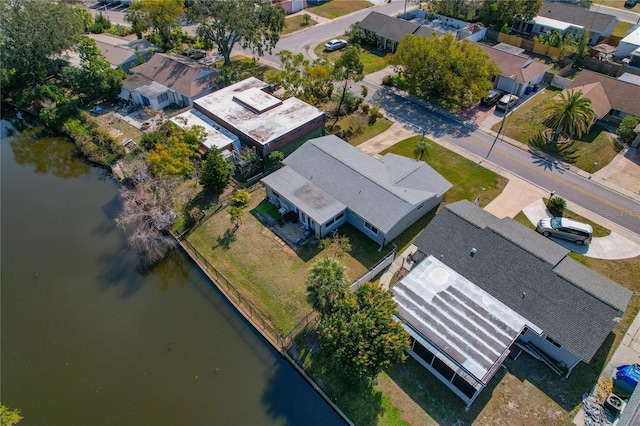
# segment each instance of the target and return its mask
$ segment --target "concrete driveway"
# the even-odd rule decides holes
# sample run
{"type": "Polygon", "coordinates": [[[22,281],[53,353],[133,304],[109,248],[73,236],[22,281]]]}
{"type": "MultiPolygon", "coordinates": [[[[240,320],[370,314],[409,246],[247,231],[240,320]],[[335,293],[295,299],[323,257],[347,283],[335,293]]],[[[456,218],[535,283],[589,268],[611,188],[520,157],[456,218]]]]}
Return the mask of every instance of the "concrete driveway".
{"type": "MultiPolygon", "coordinates": [[[[553,237],[549,237],[555,242],[572,251],[588,257],[608,260],[625,259],[640,256],[640,244],[612,230],[610,235],[603,237],[594,237],[590,245],[578,245],[569,241],[553,237]]],[[[536,224],[540,219],[551,216],[541,198],[523,208],[523,211],[532,224],[536,224]]]]}

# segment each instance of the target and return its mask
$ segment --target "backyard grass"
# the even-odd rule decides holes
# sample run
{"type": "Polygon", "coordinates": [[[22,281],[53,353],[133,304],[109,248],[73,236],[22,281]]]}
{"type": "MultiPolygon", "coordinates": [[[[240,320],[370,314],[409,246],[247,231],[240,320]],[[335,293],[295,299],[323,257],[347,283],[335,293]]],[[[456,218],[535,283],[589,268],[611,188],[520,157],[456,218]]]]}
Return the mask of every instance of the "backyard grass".
{"type": "MultiPolygon", "coordinates": [[[[423,158],[428,164],[451,183],[453,187],[445,193],[444,198],[446,204],[464,199],[473,201],[480,196],[480,206],[483,207],[501,193],[507,183],[507,179],[427,139],[429,147],[427,152],[423,158]]],[[[421,136],[415,136],[399,142],[380,154],[385,154],[389,152],[411,158],[415,158],[414,150],[421,136]]]]}
{"type": "Polygon", "coordinates": [[[317,15],[330,19],[332,19],[352,13],[373,6],[373,4],[368,1],[358,0],[334,0],[318,5],[310,5],[306,10],[317,15]]]}
{"type": "MultiPolygon", "coordinates": [[[[381,70],[387,66],[387,53],[370,46],[362,46],[360,57],[364,67],[363,70],[364,74],[369,74],[381,70]]],[[[314,48],[314,52],[317,56],[330,62],[335,62],[342,54],[343,50],[339,50],[331,52],[324,52],[324,46],[328,39],[320,43],[314,48]]]]}
{"type": "MultiPolygon", "coordinates": [[[[279,330],[286,334],[306,315],[313,309],[306,301],[306,287],[305,283],[307,270],[323,253],[314,244],[308,244],[296,252],[276,239],[274,234],[267,228],[251,213],[266,196],[263,188],[251,194],[251,203],[245,210],[243,222],[235,231],[226,210],[217,213],[200,224],[186,239],[206,258],[237,288],[242,291],[244,298],[279,330]]],[[[345,265],[349,280],[353,281],[363,274],[384,255],[377,252],[378,246],[364,236],[358,237],[355,231],[351,231],[346,227],[341,227],[339,232],[348,234],[354,249],[351,254],[346,254],[340,258],[340,262],[345,265]]]]}
{"type": "Polygon", "coordinates": [[[285,19],[285,25],[281,34],[283,35],[314,26],[316,23],[313,19],[309,19],[307,24],[304,23],[303,15],[296,15],[294,16],[290,16],[285,19]]]}
{"type": "MultiPolygon", "coordinates": [[[[616,156],[619,149],[615,142],[615,137],[600,125],[594,125],[589,133],[577,140],[569,147],[563,148],[571,152],[565,152],[563,159],[565,161],[572,162],[574,166],[589,172],[594,172],[607,165],[616,156]]],[[[541,111],[543,105],[560,92],[560,90],[548,88],[517,108],[506,120],[503,130],[503,134],[523,143],[540,147],[532,137],[541,133],[546,127],[543,123],[545,118],[541,111]]],[[[493,126],[492,130],[499,131],[500,121],[493,126]]]]}
{"type": "Polygon", "coordinates": [[[635,25],[629,22],[619,21],[616,25],[612,34],[614,36],[621,37],[625,37],[630,29],[635,25]]]}
{"type": "Polygon", "coordinates": [[[272,219],[276,221],[282,218],[282,214],[278,210],[273,204],[265,200],[260,203],[254,210],[256,213],[265,214],[269,215],[272,219]]]}
{"type": "MultiPolygon", "coordinates": [[[[238,55],[233,57],[232,58],[230,68],[237,74],[234,79],[230,84],[243,80],[252,76],[264,81],[265,79],[264,74],[271,69],[274,72],[278,71],[277,69],[260,63],[251,58],[238,55]]],[[[217,69],[224,67],[224,61],[218,61],[213,66],[217,69]]]]}
{"type": "Polygon", "coordinates": [[[338,120],[337,124],[342,130],[352,129],[354,135],[347,140],[351,145],[356,146],[386,131],[393,123],[392,121],[386,118],[378,118],[374,124],[369,125],[367,116],[357,112],[338,120]]]}

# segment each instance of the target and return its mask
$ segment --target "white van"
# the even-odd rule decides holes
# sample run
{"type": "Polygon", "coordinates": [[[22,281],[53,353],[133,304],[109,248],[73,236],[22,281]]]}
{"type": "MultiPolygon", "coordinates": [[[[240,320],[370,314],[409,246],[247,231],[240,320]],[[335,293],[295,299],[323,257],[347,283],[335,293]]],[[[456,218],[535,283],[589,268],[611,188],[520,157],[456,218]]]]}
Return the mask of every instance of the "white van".
{"type": "Polygon", "coordinates": [[[574,242],[579,245],[588,244],[592,241],[593,230],[590,225],[560,217],[555,217],[553,218],[545,218],[540,220],[536,228],[537,231],[547,237],[552,236],[562,238],[574,242]]]}

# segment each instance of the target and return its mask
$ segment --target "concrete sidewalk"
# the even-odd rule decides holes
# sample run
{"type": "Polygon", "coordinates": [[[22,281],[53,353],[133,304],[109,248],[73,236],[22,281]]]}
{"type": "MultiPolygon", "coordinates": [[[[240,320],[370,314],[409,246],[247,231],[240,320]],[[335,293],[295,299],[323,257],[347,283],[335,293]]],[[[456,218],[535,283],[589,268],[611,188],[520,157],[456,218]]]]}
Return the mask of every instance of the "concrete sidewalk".
{"type": "MultiPolygon", "coordinates": [[[[569,171],[599,184],[630,198],[640,201],[640,148],[630,148],[628,147],[623,150],[606,166],[594,173],[590,173],[567,163],[560,163],[569,171]]],[[[504,118],[492,114],[491,112],[480,125],[481,130],[494,137],[497,133],[490,128],[504,118]]],[[[526,151],[529,151],[529,146],[516,140],[504,135],[500,135],[500,140],[526,151]]]]}
{"type": "MultiPolygon", "coordinates": [[[[613,379],[618,367],[624,365],[631,365],[640,363],[640,314],[638,314],[627,330],[620,344],[613,354],[611,358],[602,371],[600,376],[609,379],[613,379]]],[[[580,408],[572,422],[578,426],[585,426],[584,408],[580,408]]]]}

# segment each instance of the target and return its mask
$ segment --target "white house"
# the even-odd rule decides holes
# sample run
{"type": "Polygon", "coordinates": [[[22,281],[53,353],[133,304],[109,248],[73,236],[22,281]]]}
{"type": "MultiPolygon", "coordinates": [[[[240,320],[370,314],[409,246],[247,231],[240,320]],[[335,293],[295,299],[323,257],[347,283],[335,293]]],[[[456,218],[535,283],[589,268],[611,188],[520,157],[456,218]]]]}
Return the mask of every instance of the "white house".
{"type": "Polygon", "coordinates": [[[322,238],[347,221],[383,247],[408,227],[440,203],[444,194],[452,185],[424,162],[388,153],[379,159],[372,157],[334,135],[330,135],[307,141],[283,161],[284,167],[263,178],[269,200],[280,209],[297,213],[300,222],[304,225],[318,238],[322,238]]]}
{"type": "Polygon", "coordinates": [[[120,97],[138,104],[155,110],[159,110],[173,103],[180,107],[192,105],[194,99],[206,95],[216,88],[215,79],[218,75],[217,71],[210,68],[182,55],[157,53],[149,61],[130,69],[131,75],[123,81],[120,97]]]}

